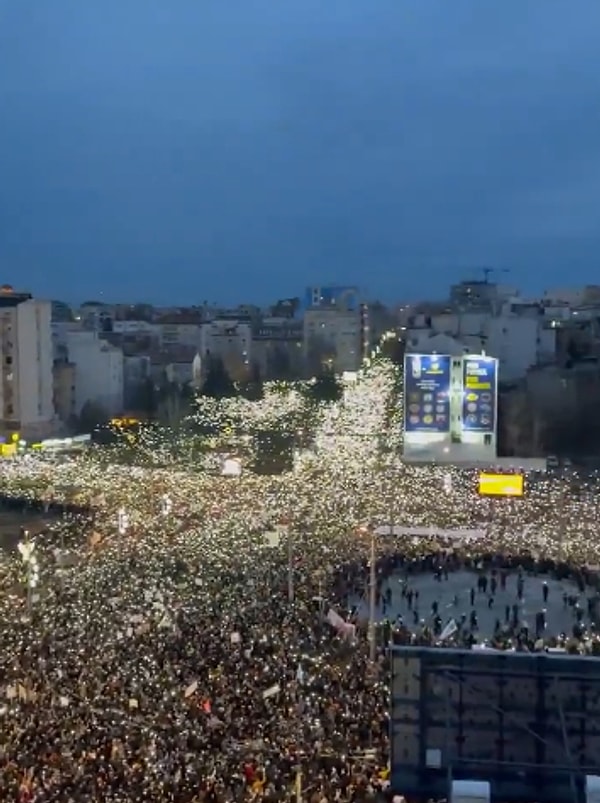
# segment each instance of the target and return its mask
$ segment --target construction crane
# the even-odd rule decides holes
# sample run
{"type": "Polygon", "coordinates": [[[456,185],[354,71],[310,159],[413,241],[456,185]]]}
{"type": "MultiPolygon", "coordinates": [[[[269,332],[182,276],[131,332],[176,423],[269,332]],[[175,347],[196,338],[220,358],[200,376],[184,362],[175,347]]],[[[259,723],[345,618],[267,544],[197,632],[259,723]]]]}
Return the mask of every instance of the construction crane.
{"type": "Polygon", "coordinates": [[[501,268],[497,269],[493,268],[484,268],[480,270],[483,274],[485,283],[488,284],[490,275],[494,274],[503,273],[509,273],[511,269],[505,268],[501,268]]]}

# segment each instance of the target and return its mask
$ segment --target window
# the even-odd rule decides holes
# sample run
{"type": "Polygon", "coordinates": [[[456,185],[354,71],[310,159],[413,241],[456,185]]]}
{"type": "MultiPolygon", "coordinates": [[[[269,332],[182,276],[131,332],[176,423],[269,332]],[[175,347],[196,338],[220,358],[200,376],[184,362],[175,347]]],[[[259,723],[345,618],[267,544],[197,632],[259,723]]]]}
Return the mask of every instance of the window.
{"type": "Polygon", "coordinates": [[[14,408],[12,404],[7,404],[6,407],[6,412],[7,416],[10,416],[14,414],[14,408]]]}
{"type": "Polygon", "coordinates": [[[8,365],[12,365],[13,359],[11,356],[7,356],[6,358],[5,356],[5,364],[8,365]]]}

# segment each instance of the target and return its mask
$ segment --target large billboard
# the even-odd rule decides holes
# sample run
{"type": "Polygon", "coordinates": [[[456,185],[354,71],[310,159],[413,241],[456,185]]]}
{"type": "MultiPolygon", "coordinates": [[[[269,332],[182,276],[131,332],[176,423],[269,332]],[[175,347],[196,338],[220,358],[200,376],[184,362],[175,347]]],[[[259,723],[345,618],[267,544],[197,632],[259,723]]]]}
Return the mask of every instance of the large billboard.
{"type": "Polygon", "coordinates": [[[493,358],[482,356],[465,356],[463,360],[463,394],[462,425],[463,431],[491,433],[495,432],[496,414],[497,368],[497,361],[493,358]]]}
{"type": "Polygon", "coordinates": [[[447,433],[450,428],[450,380],[451,358],[447,355],[434,355],[406,354],[405,359],[404,385],[405,389],[405,432],[447,433]]]}

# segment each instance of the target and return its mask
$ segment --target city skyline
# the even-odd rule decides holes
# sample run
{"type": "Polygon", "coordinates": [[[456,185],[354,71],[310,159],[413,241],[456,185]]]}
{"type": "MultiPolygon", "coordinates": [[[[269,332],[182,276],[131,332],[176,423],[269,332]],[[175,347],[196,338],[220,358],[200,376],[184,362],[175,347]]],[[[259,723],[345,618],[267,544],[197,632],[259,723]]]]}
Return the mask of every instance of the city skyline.
{"type": "Polygon", "coordinates": [[[167,302],[172,304],[258,302],[300,294],[306,285],[359,285],[369,297],[392,301],[443,297],[450,283],[481,276],[480,267],[511,269],[497,279],[532,295],[554,286],[595,283],[600,240],[595,223],[600,181],[597,156],[600,121],[594,102],[600,82],[600,60],[595,41],[600,8],[583,0],[574,16],[563,2],[531,4],[511,0],[494,9],[465,2],[432,2],[416,7],[383,0],[371,9],[358,2],[279,4],[264,0],[242,4],[233,18],[228,5],[202,6],[183,0],[175,12],[156,0],[83,5],[57,0],[50,5],[11,3],[0,10],[0,250],[1,280],[49,299],[167,302]]]}

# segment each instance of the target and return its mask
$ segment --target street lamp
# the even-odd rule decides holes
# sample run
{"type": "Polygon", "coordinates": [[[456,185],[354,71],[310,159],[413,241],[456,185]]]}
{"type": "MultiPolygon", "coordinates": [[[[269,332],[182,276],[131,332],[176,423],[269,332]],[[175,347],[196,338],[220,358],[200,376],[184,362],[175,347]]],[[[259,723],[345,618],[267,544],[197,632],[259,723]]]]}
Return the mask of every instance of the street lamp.
{"type": "Polygon", "coordinates": [[[168,494],[164,494],[161,499],[161,512],[163,516],[167,517],[171,514],[172,510],[172,500],[168,494]]]}
{"type": "Polygon", "coordinates": [[[118,510],[117,523],[119,535],[125,535],[129,527],[129,516],[127,512],[123,507],[118,510]]]}
{"type": "Polygon", "coordinates": [[[277,529],[280,535],[285,532],[287,539],[288,576],[288,602],[293,604],[294,598],[294,548],[289,519],[284,516],[280,521],[277,529]]]}
{"type": "Polygon", "coordinates": [[[370,535],[369,579],[369,614],[368,631],[369,653],[370,661],[375,664],[376,656],[376,537],[375,528],[364,525],[358,529],[361,535],[370,535]]]}
{"type": "Polygon", "coordinates": [[[35,551],[35,543],[29,540],[27,530],[24,534],[26,539],[18,544],[18,548],[26,573],[27,597],[27,607],[30,611],[32,602],[33,592],[39,583],[39,565],[35,551]]]}

